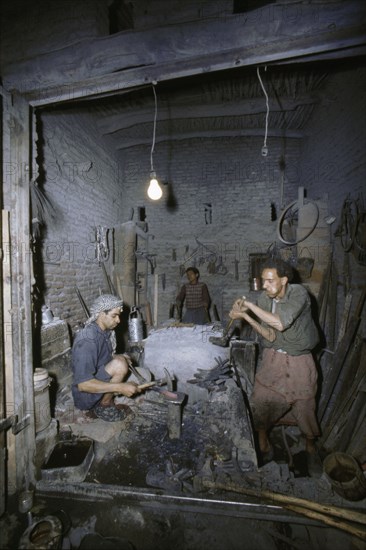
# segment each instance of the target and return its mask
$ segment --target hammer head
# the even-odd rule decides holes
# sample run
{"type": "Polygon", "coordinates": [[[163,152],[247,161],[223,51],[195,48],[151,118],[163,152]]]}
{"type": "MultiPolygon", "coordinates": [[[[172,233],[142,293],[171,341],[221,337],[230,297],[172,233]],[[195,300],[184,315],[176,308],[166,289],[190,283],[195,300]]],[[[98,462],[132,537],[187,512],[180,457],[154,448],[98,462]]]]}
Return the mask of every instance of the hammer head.
{"type": "Polygon", "coordinates": [[[174,389],[174,384],[173,379],[170,374],[168,370],[165,368],[164,367],[164,371],[166,375],[166,383],[169,391],[173,391],[174,389]]]}
{"type": "Polygon", "coordinates": [[[165,374],[166,372],[166,377],[158,379],[143,383],[139,385],[139,389],[146,389],[151,388],[151,389],[160,387],[166,384],[169,391],[174,391],[173,384],[174,384],[174,380],[171,376],[169,372],[164,368],[165,374]]]}
{"type": "Polygon", "coordinates": [[[211,337],[210,336],[209,341],[214,344],[222,347],[226,347],[228,346],[229,338],[224,336],[222,337],[211,337]]]}

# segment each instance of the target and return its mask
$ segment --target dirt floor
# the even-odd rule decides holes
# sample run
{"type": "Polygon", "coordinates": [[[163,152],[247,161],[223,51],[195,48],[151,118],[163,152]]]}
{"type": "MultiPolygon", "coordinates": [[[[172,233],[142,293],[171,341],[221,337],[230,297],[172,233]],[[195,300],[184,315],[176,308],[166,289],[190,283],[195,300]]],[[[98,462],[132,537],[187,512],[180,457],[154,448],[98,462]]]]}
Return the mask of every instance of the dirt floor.
{"type": "Polygon", "coordinates": [[[259,550],[295,548],[321,550],[362,550],[364,542],[351,532],[284,508],[272,499],[262,497],[267,491],[357,512],[365,512],[366,500],[350,501],[338,494],[323,471],[310,475],[304,451],[304,441],[297,429],[277,427],[270,433],[275,455],[266,465],[258,461],[250,420],[242,391],[233,376],[229,376],[225,381],[210,388],[194,388],[195,398],[185,400],[182,406],[177,437],[177,410],[169,413],[169,401],[161,394],[151,390],[134,400],[120,399],[120,403],[129,405],[130,413],[120,422],[109,422],[93,418],[74,408],[69,387],[59,392],[55,410],[57,425],[56,441],[65,443],[87,441],[92,443],[92,458],[86,468],[83,462],[85,456],[64,452],[64,458],[45,474],[45,463],[40,470],[32,510],[27,514],[19,512],[18,502],[10,501],[8,513],[0,520],[1,536],[0,549],[11,550],[18,548],[44,548],[41,540],[37,546],[23,541],[26,532],[50,516],[62,525],[60,533],[44,535],[59,537],[58,546],[46,546],[50,548],[76,549],[113,548],[134,550],[172,550],[205,550],[240,549],[259,550]]]}

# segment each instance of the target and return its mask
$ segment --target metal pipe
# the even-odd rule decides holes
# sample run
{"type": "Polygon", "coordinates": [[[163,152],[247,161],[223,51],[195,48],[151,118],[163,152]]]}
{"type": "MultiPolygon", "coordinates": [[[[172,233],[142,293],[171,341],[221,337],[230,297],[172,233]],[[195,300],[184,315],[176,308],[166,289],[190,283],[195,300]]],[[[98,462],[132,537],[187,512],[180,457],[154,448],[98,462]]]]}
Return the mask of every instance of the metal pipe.
{"type": "Polygon", "coordinates": [[[185,496],[169,494],[161,494],[160,490],[136,488],[104,484],[95,484],[86,482],[78,483],[51,483],[44,480],[38,480],[36,486],[36,496],[58,499],[68,497],[74,501],[81,501],[85,505],[89,501],[94,508],[96,503],[107,502],[124,506],[127,502],[130,507],[136,506],[140,508],[152,508],[155,512],[159,511],[163,515],[167,511],[171,512],[175,510],[179,513],[209,514],[221,516],[236,517],[266,521],[278,521],[288,523],[320,526],[322,524],[309,518],[302,517],[284,510],[281,506],[261,503],[230,500],[226,496],[224,500],[219,497],[207,496],[207,493],[194,496],[185,496]]]}

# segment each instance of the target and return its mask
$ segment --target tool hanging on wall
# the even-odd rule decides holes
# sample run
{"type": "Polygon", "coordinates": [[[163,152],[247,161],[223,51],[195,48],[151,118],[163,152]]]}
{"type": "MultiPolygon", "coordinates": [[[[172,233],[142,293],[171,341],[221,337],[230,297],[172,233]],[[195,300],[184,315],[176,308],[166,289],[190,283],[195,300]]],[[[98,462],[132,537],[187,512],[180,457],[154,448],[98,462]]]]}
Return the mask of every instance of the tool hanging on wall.
{"type": "Polygon", "coordinates": [[[150,265],[151,273],[151,275],[153,275],[156,267],[156,257],[155,259],[156,254],[150,254],[138,249],[136,250],[135,251],[135,256],[138,258],[142,258],[147,260],[150,265]]]}
{"type": "Polygon", "coordinates": [[[95,228],[96,234],[96,251],[97,259],[99,263],[107,261],[109,257],[109,252],[107,238],[107,234],[109,229],[102,226],[98,226],[95,228]]]}
{"type": "Polygon", "coordinates": [[[239,262],[236,258],[234,261],[234,276],[236,281],[240,280],[239,279],[239,272],[238,265],[239,267],[239,262]]]}
{"type": "Polygon", "coordinates": [[[281,211],[283,210],[285,206],[283,196],[284,198],[284,181],[285,171],[286,165],[284,155],[281,155],[280,159],[279,159],[280,179],[280,207],[281,211]]]}

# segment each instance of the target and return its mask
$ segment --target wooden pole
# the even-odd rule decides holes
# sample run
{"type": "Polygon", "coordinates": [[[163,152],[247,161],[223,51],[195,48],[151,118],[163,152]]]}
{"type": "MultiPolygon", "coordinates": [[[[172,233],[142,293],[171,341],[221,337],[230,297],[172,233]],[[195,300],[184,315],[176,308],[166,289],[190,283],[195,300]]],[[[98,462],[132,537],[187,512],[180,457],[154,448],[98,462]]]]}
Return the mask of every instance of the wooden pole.
{"type": "Polygon", "coordinates": [[[366,530],[342,521],[334,519],[325,514],[313,511],[303,507],[299,506],[288,505],[284,505],[285,508],[310,518],[316,520],[320,521],[330,526],[340,529],[349,533],[361,539],[366,541],[366,530]]]}
{"type": "MultiPolygon", "coordinates": [[[[236,484],[226,483],[225,484],[213,482],[209,480],[204,480],[203,483],[206,488],[225,490],[265,499],[276,503],[280,503],[287,507],[288,506],[300,507],[304,509],[312,510],[321,514],[331,515],[335,517],[362,524],[366,526],[366,514],[355,511],[329,505],[323,505],[315,502],[300,498],[264,490],[257,490],[244,487],[236,484]]],[[[337,521],[333,520],[337,527],[339,524],[337,521]]],[[[366,534],[366,530],[362,532],[365,537],[366,534]]]]}
{"type": "Polygon", "coordinates": [[[148,301],[145,305],[145,310],[146,322],[147,326],[151,327],[153,323],[152,320],[151,309],[150,304],[148,301]]]}
{"type": "Polygon", "coordinates": [[[154,326],[157,326],[158,324],[158,290],[159,276],[160,275],[156,274],[154,276],[154,326]]]}
{"type": "MultiPolygon", "coordinates": [[[[5,382],[5,405],[4,418],[15,414],[14,380],[13,369],[13,348],[11,307],[11,267],[10,262],[11,258],[10,241],[9,216],[9,211],[2,210],[2,237],[3,263],[2,267],[3,285],[3,319],[5,382]]],[[[15,492],[16,486],[16,461],[15,438],[10,429],[6,434],[6,443],[8,455],[7,460],[3,462],[8,465],[7,476],[8,485],[11,493],[15,492]]],[[[3,488],[5,489],[5,479],[3,488]]]]}

